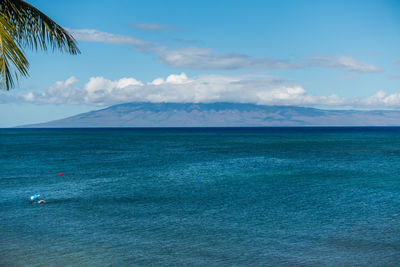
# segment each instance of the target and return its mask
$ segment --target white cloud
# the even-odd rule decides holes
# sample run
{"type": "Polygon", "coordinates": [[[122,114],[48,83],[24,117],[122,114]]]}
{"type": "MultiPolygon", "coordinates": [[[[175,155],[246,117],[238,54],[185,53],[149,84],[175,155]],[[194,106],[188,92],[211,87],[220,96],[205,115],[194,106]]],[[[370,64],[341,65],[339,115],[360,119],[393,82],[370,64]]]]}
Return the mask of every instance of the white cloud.
{"type": "Polygon", "coordinates": [[[173,67],[203,70],[222,70],[245,69],[288,69],[300,67],[300,64],[288,62],[289,61],[270,59],[257,59],[245,55],[235,54],[218,54],[209,49],[194,47],[186,47],[174,50],[159,50],[158,55],[158,60],[162,63],[173,67]]]}
{"type": "Polygon", "coordinates": [[[77,41],[93,42],[97,42],[113,44],[118,44],[131,45],[135,49],[141,52],[149,52],[154,49],[153,44],[144,40],[132,36],[128,36],[109,33],[100,31],[93,29],[67,29],[73,36],[77,41]]]}
{"type": "Polygon", "coordinates": [[[159,85],[165,83],[165,81],[163,77],[159,77],[161,78],[157,78],[153,80],[154,81],[148,83],[148,85],[159,85]]]}
{"type": "Polygon", "coordinates": [[[400,74],[392,74],[388,76],[390,79],[400,79],[400,74]]]}
{"type": "Polygon", "coordinates": [[[75,77],[71,77],[64,81],[58,81],[42,92],[30,92],[26,94],[21,95],[17,94],[17,99],[24,100],[28,102],[43,104],[48,103],[55,103],[60,104],[65,102],[62,101],[66,101],[66,103],[75,104],[81,104],[82,102],[81,100],[84,96],[84,92],[82,92],[81,88],[74,85],[79,81],[75,77]]]}
{"type": "Polygon", "coordinates": [[[384,91],[380,90],[372,96],[362,101],[365,106],[374,106],[381,107],[379,106],[392,107],[399,107],[400,105],[400,93],[388,94],[384,91]]]}
{"type": "MultiPolygon", "coordinates": [[[[309,57],[306,63],[292,62],[285,60],[281,60],[270,58],[256,58],[245,55],[234,53],[217,53],[211,49],[203,48],[192,46],[173,49],[140,39],[136,37],[114,34],[100,31],[93,29],[67,29],[78,41],[95,42],[100,42],[114,44],[130,45],[136,50],[143,53],[151,53],[155,55],[159,62],[172,67],[199,70],[225,70],[248,69],[263,69],[267,70],[303,68],[313,66],[333,68],[362,73],[371,73],[383,71],[380,68],[374,65],[358,61],[353,58],[344,56],[317,56],[309,57]]],[[[158,24],[136,24],[151,28],[161,27],[158,24]]]]}
{"type": "Polygon", "coordinates": [[[354,59],[350,57],[342,56],[315,56],[309,58],[309,65],[312,66],[324,67],[342,69],[349,71],[364,73],[371,73],[383,71],[380,68],[374,65],[362,62],[359,62],[354,59]]]}
{"type": "Polygon", "coordinates": [[[190,78],[184,73],[179,74],[171,74],[165,78],[159,77],[148,83],[144,83],[134,78],[122,78],[118,80],[110,80],[103,77],[92,77],[83,86],[78,86],[77,79],[72,77],[64,81],[58,81],[42,92],[12,93],[6,93],[0,94],[0,103],[23,102],[42,104],[82,104],[104,106],[129,102],[159,102],[196,103],[229,102],[240,103],[250,103],[266,105],[289,105],[323,107],[368,108],[400,108],[400,94],[390,94],[380,91],[368,98],[363,99],[353,98],[342,98],[336,95],[324,96],[317,96],[311,95],[299,84],[288,84],[284,81],[266,77],[243,75],[239,76],[217,75],[203,75],[190,78]]]}
{"type": "Polygon", "coordinates": [[[148,83],[148,85],[153,85],[172,84],[183,84],[192,82],[192,80],[187,77],[185,73],[180,73],[182,74],[172,74],[167,77],[167,79],[165,79],[162,77],[154,79],[152,82],[148,83]]]}
{"type": "Polygon", "coordinates": [[[171,31],[175,29],[176,28],[171,25],[166,24],[150,23],[140,23],[136,24],[133,24],[133,27],[137,29],[149,31],[156,31],[160,32],[171,31]]]}

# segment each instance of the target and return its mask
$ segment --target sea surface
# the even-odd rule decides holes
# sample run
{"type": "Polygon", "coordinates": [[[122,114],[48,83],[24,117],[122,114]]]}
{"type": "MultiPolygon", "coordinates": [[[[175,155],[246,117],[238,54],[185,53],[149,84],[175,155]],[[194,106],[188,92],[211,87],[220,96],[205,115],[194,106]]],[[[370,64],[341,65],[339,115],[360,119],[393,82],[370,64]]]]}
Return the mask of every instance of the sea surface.
{"type": "Polygon", "coordinates": [[[364,128],[214,128],[128,129],[0,129],[0,266],[348,266],[400,266],[400,128],[364,128]],[[40,193],[47,204],[30,204],[29,197],[36,193],[40,193]]]}

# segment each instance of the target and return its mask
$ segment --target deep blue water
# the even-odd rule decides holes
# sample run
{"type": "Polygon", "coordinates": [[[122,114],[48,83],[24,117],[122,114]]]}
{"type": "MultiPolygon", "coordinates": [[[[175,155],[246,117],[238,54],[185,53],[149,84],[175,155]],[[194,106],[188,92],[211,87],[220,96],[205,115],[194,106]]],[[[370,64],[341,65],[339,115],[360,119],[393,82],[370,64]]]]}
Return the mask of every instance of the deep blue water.
{"type": "Polygon", "coordinates": [[[132,265],[251,266],[303,265],[308,266],[352,266],[357,265],[398,266],[400,262],[400,128],[219,128],[213,129],[0,129],[0,265],[13,266],[128,266],[132,265]],[[48,202],[42,205],[29,204],[29,196],[39,192],[48,202]]]}

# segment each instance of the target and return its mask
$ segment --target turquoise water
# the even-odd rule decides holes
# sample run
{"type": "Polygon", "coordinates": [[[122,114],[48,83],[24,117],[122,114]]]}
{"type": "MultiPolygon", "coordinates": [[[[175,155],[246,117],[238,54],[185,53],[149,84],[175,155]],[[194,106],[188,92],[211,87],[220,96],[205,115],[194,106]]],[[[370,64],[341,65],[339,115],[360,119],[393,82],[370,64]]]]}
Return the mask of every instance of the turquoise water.
{"type": "Polygon", "coordinates": [[[375,266],[397,266],[400,260],[400,128],[234,128],[227,129],[0,129],[0,265],[11,266],[31,265],[36,266],[145,266],[174,265],[215,266],[275,266],[279,265],[332,266],[370,265],[375,266]],[[42,205],[29,204],[29,196],[39,192],[48,202],[42,205]]]}

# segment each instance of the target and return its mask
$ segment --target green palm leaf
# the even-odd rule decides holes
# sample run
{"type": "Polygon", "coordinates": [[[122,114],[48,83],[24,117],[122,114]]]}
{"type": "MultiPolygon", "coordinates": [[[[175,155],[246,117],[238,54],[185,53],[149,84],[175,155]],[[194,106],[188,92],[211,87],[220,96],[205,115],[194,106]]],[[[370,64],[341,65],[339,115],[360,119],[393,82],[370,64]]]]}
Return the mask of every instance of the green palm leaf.
{"type": "Polygon", "coordinates": [[[29,66],[29,64],[26,58],[21,50],[19,45],[13,40],[9,33],[11,26],[3,16],[0,16],[0,74],[2,79],[2,83],[1,87],[7,89],[7,90],[14,85],[13,76],[17,79],[18,79],[19,75],[27,76],[28,74],[27,70],[29,66]],[[10,68],[10,61],[15,67],[14,75],[12,75],[12,72],[10,68]]]}
{"type": "Polygon", "coordinates": [[[48,50],[49,46],[53,51],[56,50],[73,54],[78,54],[80,52],[73,37],[69,33],[39,10],[22,0],[0,0],[0,77],[2,80],[2,85],[3,89],[8,90],[14,86],[13,78],[17,79],[21,75],[25,77],[29,75],[27,71],[29,64],[22,51],[22,47],[25,47],[36,50],[48,50]]]}

